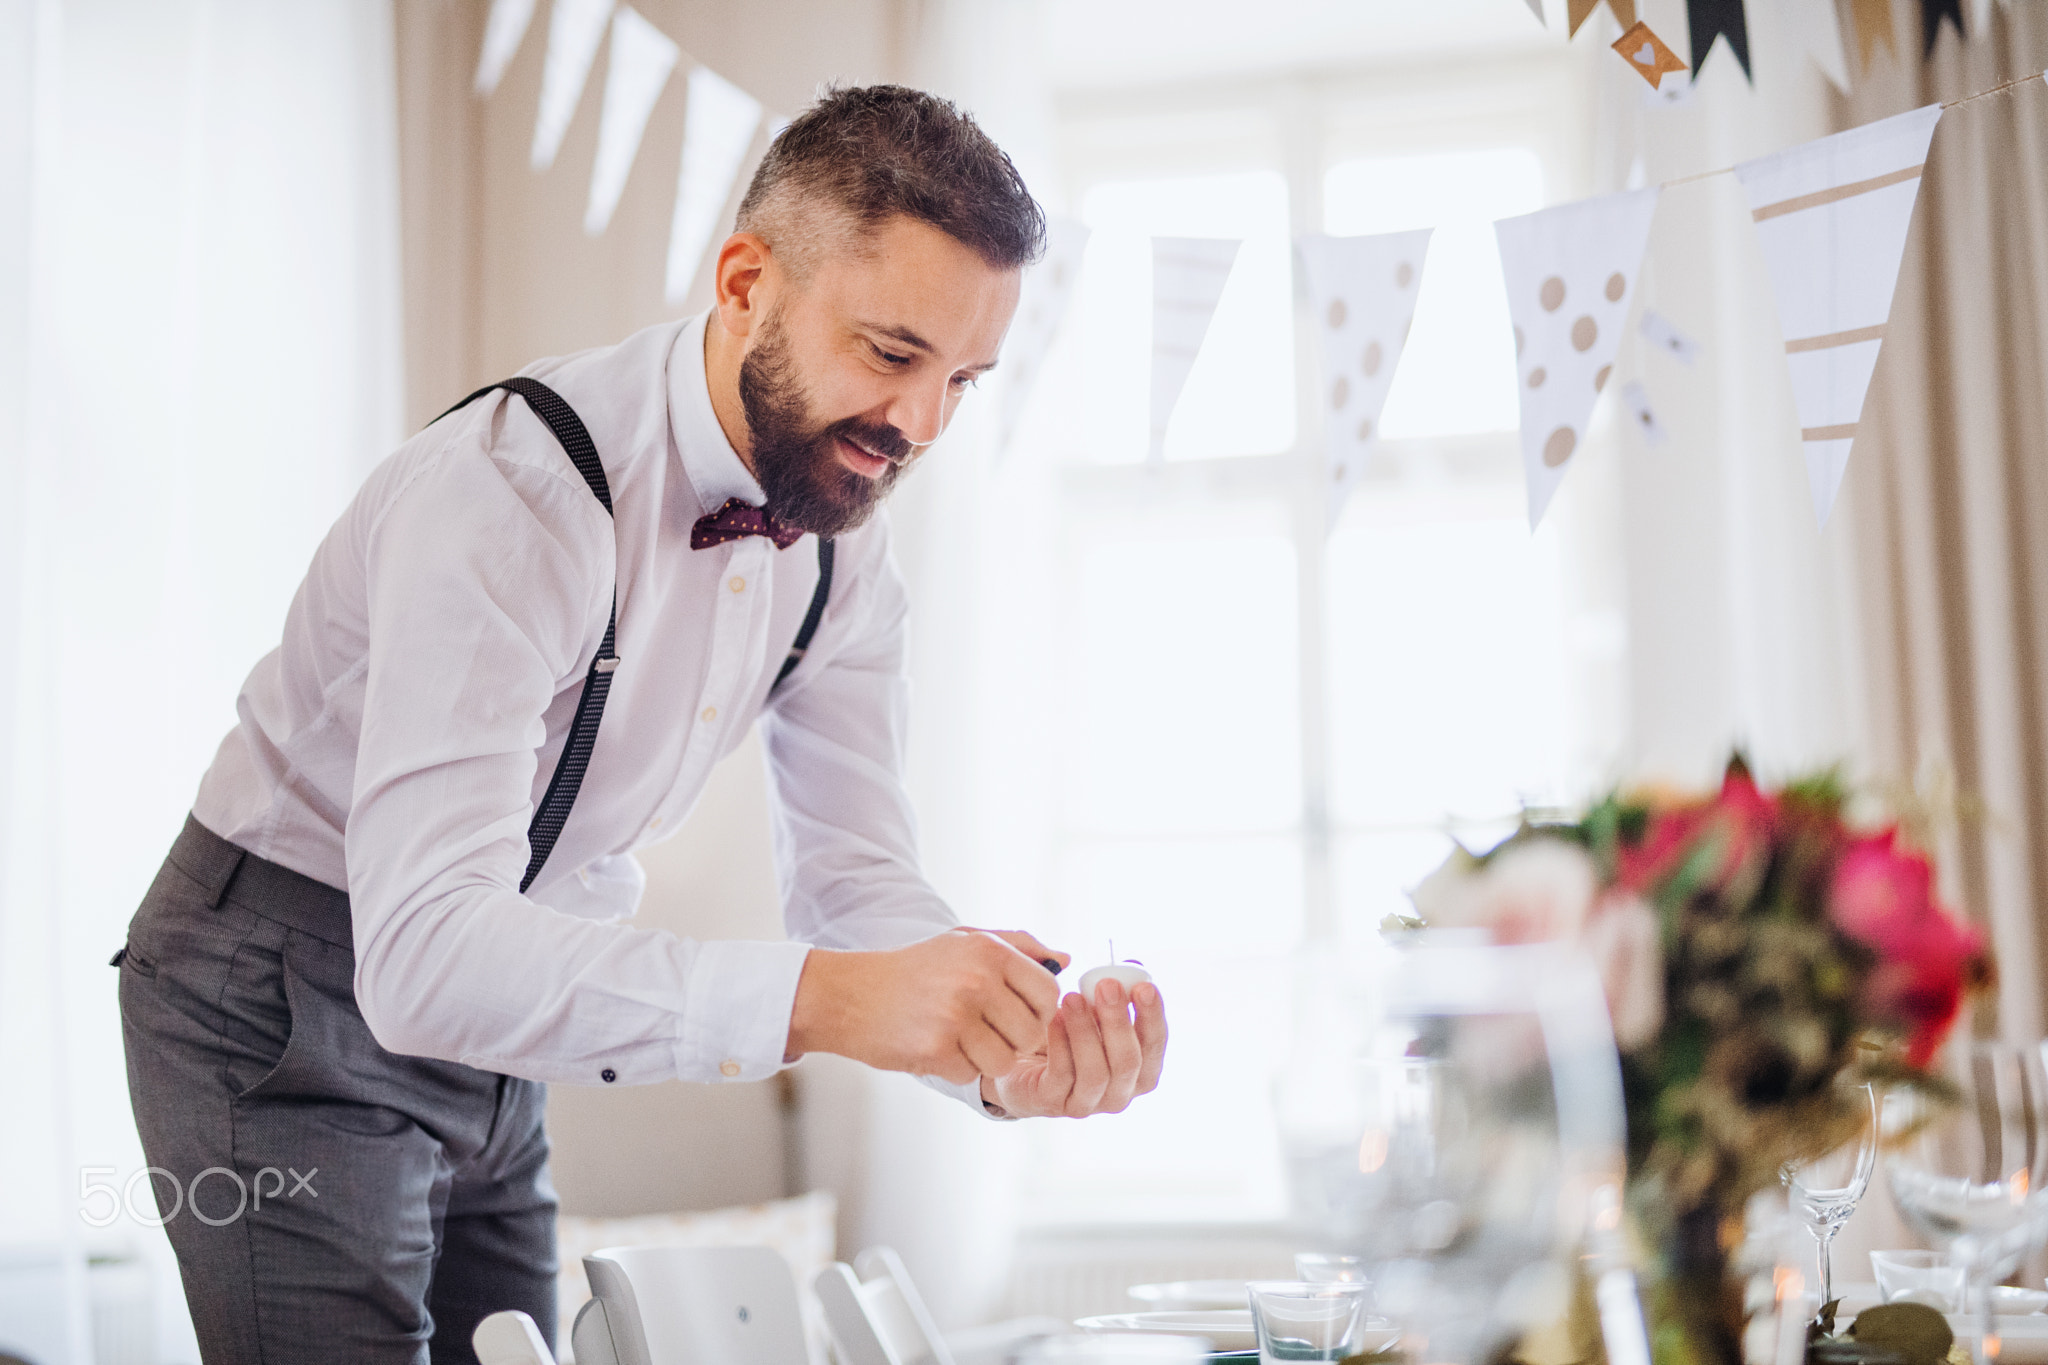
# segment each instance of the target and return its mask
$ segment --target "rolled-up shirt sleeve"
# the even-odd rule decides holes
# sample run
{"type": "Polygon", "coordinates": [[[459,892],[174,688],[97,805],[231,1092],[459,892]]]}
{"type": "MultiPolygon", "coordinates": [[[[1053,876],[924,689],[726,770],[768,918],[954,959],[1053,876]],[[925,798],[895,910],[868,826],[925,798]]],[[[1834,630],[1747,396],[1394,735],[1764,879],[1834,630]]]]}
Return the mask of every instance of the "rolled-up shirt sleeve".
{"type": "MultiPolygon", "coordinates": [[[[705,943],[562,912],[520,893],[538,759],[550,707],[571,706],[611,606],[614,553],[610,520],[571,471],[510,462],[458,437],[441,457],[423,462],[362,539],[369,631],[355,776],[344,842],[357,952],[355,990],[364,1018],[383,1047],[538,1080],[587,1084],[760,1078],[781,1066],[803,943],[705,943]]],[[[578,870],[576,878],[639,877],[623,856],[578,870]]]]}

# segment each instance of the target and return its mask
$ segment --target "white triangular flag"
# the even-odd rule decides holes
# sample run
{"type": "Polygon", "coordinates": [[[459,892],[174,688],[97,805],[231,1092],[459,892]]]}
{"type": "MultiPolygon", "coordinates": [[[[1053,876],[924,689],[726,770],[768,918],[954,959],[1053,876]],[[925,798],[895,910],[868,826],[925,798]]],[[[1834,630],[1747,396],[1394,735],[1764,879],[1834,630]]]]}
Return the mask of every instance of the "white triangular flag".
{"type": "Polygon", "coordinates": [[[1322,340],[1323,366],[1321,392],[1325,422],[1327,525],[1333,526],[1366,467],[1371,449],[1379,438],[1378,422],[1413,319],[1430,229],[1361,237],[1304,236],[1295,242],[1303,263],[1313,324],[1322,340]]]}
{"type": "Polygon", "coordinates": [[[584,226],[588,235],[603,234],[615,209],[639,147],[650,114],[680,54],[677,45],[629,6],[620,6],[613,20],[611,48],[597,147],[584,226]]]}
{"type": "Polygon", "coordinates": [[[1849,70],[1836,0],[1777,0],[1780,18],[1794,39],[1837,90],[1845,94],[1850,90],[1849,70]]]}
{"type": "Polygon", "coordinates": [[[1198,355],[1242,242],[1237,239],[1154,237],[1152,241],[1153,291],[1149,461],[1163,461],[1166,429],[1198,355]]]}
{"type": "Polygon", "coordinates": [[[1528,7],[1540,23],[1547,25],[1543,4],[1543,0],[1525,0],[1528,7]]]}
{"type": "Polygon", "coordinates": [[[684,302],[710,244],[762,117],[762,105],[749,94],[701,65],[690,72],[684,139],[666,268],[666,299],[671,305],[684,302]]]}
{"type": "Polygon", "coordinates": [[[492,6],[488,16],[473,88],[477,96],[488,96],[495,92],[509,63],[515,55],[529,26],[535,6],[535,0],[492,0],[492,6]]]}
{"type": "Polygon", "coordinates": [[[577,107],[615,0],[553,0],[531,156],[532,169],[543,172],[552,165],[577,107]]]}
{"type": "Polygon", "coordinates": [[[1776,297],[1816,517],[1825,525],[1840,487],[1886,326],[1925,160],[1942,106],[1931,105],[1738,165],[1776,297]]]}
{"type": "Polygon", "coordinates": [[[1048,224],[1045,255],[1024,274],[1018,309],[1002,348],[999,376],[1001,391],[998,453],[1005,451],[1014,435],[1045,358],[1069,306],[1090,232],[1085,226],[1071,220],[1053,219],[1048,224]]]}
{"type": "Polygon", "coordinates": [[[1658,197],[1658,187],[1580,201],[1495,223],[1516,342],[1523,454],[1532,529],[1540,522],[1576,451],[1583,443],[1591,410],[1611,374],[1658,197]]]}

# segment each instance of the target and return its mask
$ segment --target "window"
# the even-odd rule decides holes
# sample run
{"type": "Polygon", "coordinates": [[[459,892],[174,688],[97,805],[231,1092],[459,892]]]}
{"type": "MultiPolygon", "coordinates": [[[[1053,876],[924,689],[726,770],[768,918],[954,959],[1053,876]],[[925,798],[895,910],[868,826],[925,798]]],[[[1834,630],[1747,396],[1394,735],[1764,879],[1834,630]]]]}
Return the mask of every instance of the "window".
{"type": "Polygon", "coordinates": [[[1030,458],[1050,465],[1044,553],[1054,567],[1041,688],[1057,700],[1061,739],[1044,809],[1049,931],[1089,966],[1110,952],[1144,960],[1167,994],[1174,1027],[1167,1086],[1117,1119],[1035,1128],[1026,1217],[1041,1223],[1272,1221],[1287,1209],[1275,1079],[1321,1007],[1315,997],[1339,948],[1368,936],[1460,837],[1479,843],[1509,828],[1523,804],[1567,800],[1590,787],[1604,755],[1580,722],[1586,663],[1576,650],[1584,592],[1566,531],[1528,531],[1521,485],[1513,349],[1490,220],[1542,207],[1553,161],[1528,137],[1548,117],[1539,99],[1423,143],[1401,124],[1359,137],[1356,119],[1276,93],[1271,112],[1182,119],[1183,135],[1144,110],[1122,124],[1098,112],[1068,128],[1076,206],[1093,232],[1063,347],[1072,411],[1036,424],[1030,458]],[[1341,235],[1435,227],[1416,319],[1383,418],[1386,456],[1330,531],[1322,508],[1321,418],[1301,353],[1289,233],[1305,222],[1341,235]],[[1146,468],[1151,234],[1243,237],[1238,263],[1168,433],[1165,465],[1146,468]]]}

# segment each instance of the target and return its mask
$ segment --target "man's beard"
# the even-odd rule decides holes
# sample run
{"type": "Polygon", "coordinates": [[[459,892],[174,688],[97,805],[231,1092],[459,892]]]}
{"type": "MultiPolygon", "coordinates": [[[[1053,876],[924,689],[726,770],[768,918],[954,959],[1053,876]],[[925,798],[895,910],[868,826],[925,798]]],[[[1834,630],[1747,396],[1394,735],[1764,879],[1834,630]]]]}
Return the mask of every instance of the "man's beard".
{"type": "Polygon", "coordinates": [[[795,372],[778,312],[766,319],[761,336],[740,365],[739,390],[751,440],[754,471],[766,497],[766,508],[782,523],[827,539],[852,530],[865,523],[905,470],[915,447],[897,428],[846,418],[818,428],[811,427],[803,386],[795,372]],[[838,457],[836,443],[842,435],[892,462],[879,477],[869,478],[847,467],[838,457]]]}

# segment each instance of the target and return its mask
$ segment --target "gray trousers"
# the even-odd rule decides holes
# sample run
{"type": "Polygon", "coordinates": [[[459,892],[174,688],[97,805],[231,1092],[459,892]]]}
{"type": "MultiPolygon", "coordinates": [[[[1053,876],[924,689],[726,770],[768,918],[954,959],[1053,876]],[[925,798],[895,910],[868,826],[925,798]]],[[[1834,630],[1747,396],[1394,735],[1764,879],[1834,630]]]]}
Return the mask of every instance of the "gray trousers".
{"type": "Polygon", "coordinates": [[[548,1177],[543,1085],[446,1062],[390,1054],[373,1039],[354,1000],[352,935],[346,894],[248,854],[189,819],[132,922],[121,966],[120,996],[130,1093],[158,1204],[177,1258],[204,1360],[212,1365],[475,1361],[469,1337],[483,1315],[521,1308],[555,1338],[555,1195],[548,1177]]]}

